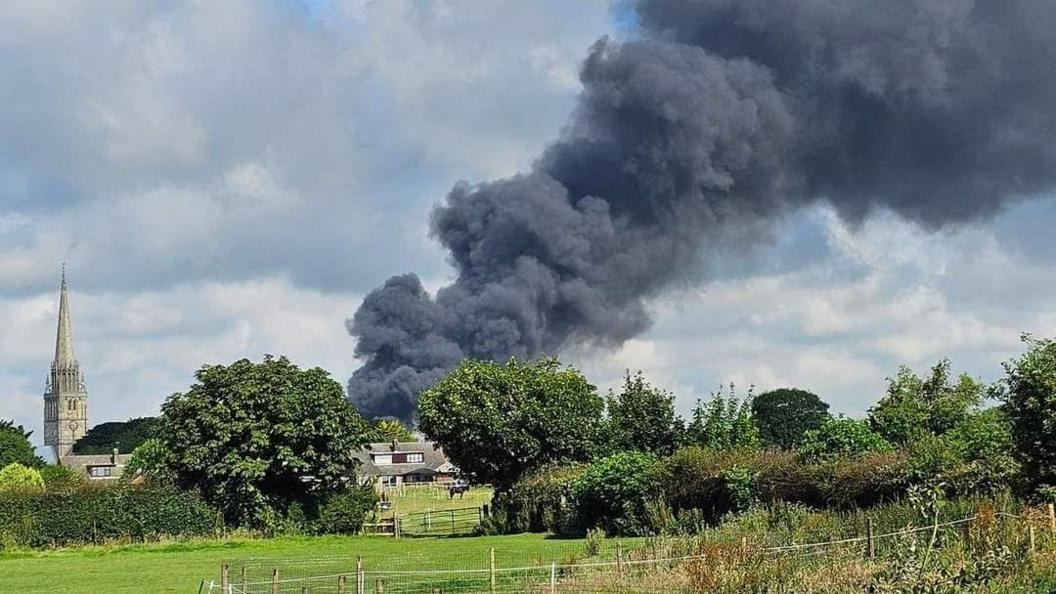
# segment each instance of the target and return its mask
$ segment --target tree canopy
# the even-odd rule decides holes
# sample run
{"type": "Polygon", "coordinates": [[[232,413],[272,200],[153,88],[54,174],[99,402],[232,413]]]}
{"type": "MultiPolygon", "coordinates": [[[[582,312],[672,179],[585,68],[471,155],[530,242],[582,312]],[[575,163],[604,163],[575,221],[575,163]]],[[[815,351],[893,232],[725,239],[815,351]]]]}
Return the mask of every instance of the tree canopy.
{"type": "Polygon", "coordinates": [[[869,412],[869,419],[872,429],[891,443],[905,445],[926,434],[942,435],[962,422],[984,399],[986,388],[966,374],[959,376],[956,382],[951,382],[950,360],[942,360],[932,368],[929,374],[922,378],[917,376],[906,366],[901,367],[895,377],[890,378],[887,393],[869,412]]]}
{"type": "Polygon", "coordinates": [[[640,371],[633,375],[626,373],[622,390],[617,393],[610,393],[606,399],[607,415],[605,429],[606,448],[611,452],[628,451],[639,451],[662,455],[670,454],[679,446],[684,430],[682,420],[676,415],[674,407],[674,395],[651,385],[640,371]]]}
{"type": "Polygon", "coordinates": [[[380,419],[373,422],[370,433],[369,440],[373,442],[412,442],[417,440],[414,434],[398,420],[394,419],[380,419]]]}
{"type": "Polygon", "coordinates": [[[44,460],[37,455],[35,449],[28,438],[32,435],[32,431],[27,431],[20,425],[16,426],[12,421],[0,420],[0,468],[15,463],[32,468],[38,468],[44,466],[44,460]]]}
{"type": "Polygon", "coordinates": [[[693,411],[692,420],[686,432],[687,441],[691,444],[717,450],[744,448],[753,448],[759,446],[759,434],[751,410],[753,396],[751,391],[742,399],[738,398],[735,385],[730,383],[726,396],[723,386],[713,394],[707,404],[699,399],[693,411]]]}
{"type": "Polygon", "coordinates": [[[829,416],[829,405],[821,400],[817,395],[808,391],[795,388],[781,388],[759,394],[752,402],[752,413],[759,431],[761,440],[766,444],[788,449],[798,445],[807,431],[819,428],[829,416]]]}
{"type": "Polygon", "coordinates": [[[500,490],[511,485],[523,474],[550,462],[587,460],[594,454],[601,426],[604,403],[596,389],[573,367],[562,368],[555,358],[522,363],[512,358],[506,365],[476,360],[465,360],[433,387],[422,392],[418,401],[419,428],[426,436],[442,445],[446,453],[463,472],[471,473],[480,481],[493,483],[500,490]]]}
{"type": "Polygon", "coordinates": [[[116,447],[120,453],[130,453],[147,440],[155,436],[161,423],[159,417],[144,417],[134,418],[124,422],[107,422],[99,424],[89,429],[83,437],[73,444],[73,450],[74,454],[109,454],[116,447]]]}
{"type": "Polygon", "coordinates": [[[1026,353],[1006,363],[1005,367],[1007,376],[998,389],[998,393],[1006,404],[1006,411],[1011,422],[1012,436],[1018,456],[1029,480],[1035,487],[1056,487],[1056,341],[1025,336],[1023,340],[1027,347],[1026,353]]]}
{"type": "Polygon", "coordinates": [[[869,452],[886,452],[895,449],[883,437],[872,431],[867,422],[843,417],[828,418],[819,428],[807,431],[804,435],[800,451],[804,458],[814,461],[843,456],[852,456],[869,452]]]}
{"type": "Polygon", "coordinates": [[[239,525],[267,526],[293,502],[305,503],[345,487],[347,473],[355,464],[354,453],[367,442],[369,426],[345,397],[341,385],[320,368],[301,370],[284,357],[276,359],[269,355],[260,364],[244,359],[229,365],[204,365],[195,375],[197,382],[186,392],[171,395],[162,406],[163,417],[162,438],[169,453],[168,463],[179,485],[198,489],[204,497],[222,509],[228,521],[239,525]]]}

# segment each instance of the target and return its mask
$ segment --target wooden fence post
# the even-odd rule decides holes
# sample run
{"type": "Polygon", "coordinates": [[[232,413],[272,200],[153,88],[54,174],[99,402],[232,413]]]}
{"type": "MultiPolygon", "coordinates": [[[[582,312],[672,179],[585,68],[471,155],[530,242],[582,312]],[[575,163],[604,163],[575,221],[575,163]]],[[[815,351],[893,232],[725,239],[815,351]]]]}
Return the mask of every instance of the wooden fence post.
{"type": "Polygon", "coordinates": [[[278,568],[273,568],[272,585],[271,590],[272,594],[279,594],[281,581],[280,574],[278,568]]]}
{"type": "Polygon", "coordinates": [[[1048,503],[1047,508],[1049,520],[1050,527],[1050,531],[1056,536],[1056,504],[1052,503],[1048,503]]]}
{"type": "Polygon", "coordinates": [[[490,590],[492,594],[496,591],[496,570],[495,553],[495,549],[491,547],[490,552],[490,590]]]}
{"type": "Polygon", "coordinates": [[[356,581],[355,594],[365,594],[365,577],[363,569],[363,562],[361,556],[357,556],[356,575],[356,581]]]}
{"type": "Polygon", "coordinates": [[[221,592],[224,594],[230,594],[229,581],[229,566],[225,563],[221,565],[221,592]]]}
{"type": "Polygon", "coordinates": [[[867,543],[868,559],[871,561],[875,561],[874,523],[874,519],[870,516],[867,520],[867,543]]]}
{"type": "Polygon", "coordinates": [[[247,585],[248,581],[247,576],[247,568],[243,565],[240,569],[240,588],[243,594],[247,591],[247,585]]]}
{"type": "Polygon", "coordinates": [[[346,579],[346,575],[340,575],[338,579],[338,585],[337,594],[347,594],[346,579]]]}
{"type": "Polygon", "coordinates": [[[747,536],[742,536],[741,541],[741,549],[742,555],[747,556],[748,550],[747,536]]]}
{"type": "Polygon", "coordinates": [[[551,562],[550,581],[550,594],[555,594],[556,592],[557,573],[556,570],[556,562],[551,562]]]}
{"type": "Polygon", "coordinates": [[[1035,552],[1035,529],[1033,525],[1029,524],[1027,528],[1028,538],[1028,548],[1031,553],[1035,552]]]}
{"type": "Polygon", "coordinates": [[[616,547],[616,556],[617,570],[618,574],[622,576],[623,572],[623,555],[622,546],[620,541],[618,541],[616,547]]]}
{"type": "Polygon", "coordinates": [[[452,532],[453,534],[456,530],[455,523],[455,513],[453,509],[450,513],[451,525],[452,532]]]}

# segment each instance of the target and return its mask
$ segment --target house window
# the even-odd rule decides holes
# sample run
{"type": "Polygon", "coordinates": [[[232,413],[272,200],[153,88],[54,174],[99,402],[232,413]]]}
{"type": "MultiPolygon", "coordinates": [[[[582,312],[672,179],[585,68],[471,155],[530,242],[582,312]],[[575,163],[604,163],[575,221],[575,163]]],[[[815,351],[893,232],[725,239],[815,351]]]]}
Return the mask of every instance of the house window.
{"type": "Polygon", "coordinates": [[[406,458],[407,463],[420,463],[424,462],[424,453],[408,453],[406,458]]]}
{"type": "Polygon", "coordinates": [[[374,464],[381,466],[382,465],[390,465],[393,463],[391,454],[377,454],[373,456],[374,464]]]}
{"type": "Polygon", "coordinates": [[[90,467],[89,472],[90,476],[94,478],[106,478],[112,476],[112,467],[106,466],[98,466],[96,467],[90,467]]]}

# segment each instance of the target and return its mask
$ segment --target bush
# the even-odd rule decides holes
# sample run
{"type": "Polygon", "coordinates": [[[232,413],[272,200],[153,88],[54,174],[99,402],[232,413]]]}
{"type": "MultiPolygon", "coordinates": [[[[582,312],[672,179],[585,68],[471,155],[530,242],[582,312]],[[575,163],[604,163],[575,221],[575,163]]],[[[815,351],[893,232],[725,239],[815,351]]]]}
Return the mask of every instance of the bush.
{"type": "Polygon", "coordinates": [[[40,473],[44,482],[45,490],[50,492],[68,490],[73,490],[81,488],[87,483],[87,478],[83,475],[63,466],[49,465],[40,469],[40,473]]]}
{"type": "Polygon", "coordinates": [[[44,482],[40,472],[34,468],[30,468],[18,463],[11,463],[0,469],[0,493],[25,493],[30,494],[44,492],[44,482]]]}
{"type": "Polygon", "coordinates": [[[208,536],[220,528],[217,512],[210,507],[195,493],[171,489],[139,489],[124,487],[89,487],[76,491],[48,492],[41,494],[11,493],[0,495],[0,543],[17,546],[40,547],[103,543],[116,540],[146,541],[166,537],[208,536]]]}
{"type": "Polygon", "coordinates": [[[583,473],[572,485],[572,491],[576,501],[577,514],[583,526],[588,528],[601,527],[612,534],[642,534],[650,532],[646,520],[646,504],[654,490],[656,474],[656,458],[651,455],[639,452],[623,452],[599,460],[589,465],[583,473]]]}
{"type": "Polygon", "coordinates": [[[508,533],[531,532],[574,533],[580,530],[574,507],[572,486],[587,468],[586,463],[548,466],[527,475],[506,492],[497,493],[493,500],[493,527],[499,532],[508,533]]]}
{"type": "Polygon", "coordinates": [[[333,534],[356,534],[362,529],[366,516],[373,511],[378,502],[378,495],[372,487],[355,487],[344,492],[330,495],[319,508],[318,531],[322,533],[333,534]]]}
{"type": "Polygon", "coordinates": [[[157,438],[149,438],[133,451],[130,459],[124,468],[122,478],[130,481],[137,476],[143,476],[154,482],[163,483],[171,483],[174,477],[167,463],[170,453],[164,442],[157,438]]]}
{"type": "Polygon", "coordinates": [[[678,450],[671,456],[660,461],[657,468],[657,482],[668,503],[677,513],[686,510],[700,510],[707,522],[714,522],[730,511],[739,508],[739,500],[755,498],[755,493],[750,480],[744,481],[745,475],[754,476],[763,465],[762,460],[772,455],[779,458],[783,455],[773,451],[764,453],[752,450],[732,450],[720,451],[694,446],[678,450]],[[737,495],[731,492],[730,486],[738,490],[737,495]],[[744,492],[747,483],[750,493],[744,492]]]}
{"type": "Polygon", "coordinates": [[[841,456],[862,454],[868,452],[890,452],[894,449],[884,438],[872,431],[866,422],[842,417],[827,419],[818,429],[809,430],[804,435],[800,453],[807,461],[818,461],[841,456]]]}

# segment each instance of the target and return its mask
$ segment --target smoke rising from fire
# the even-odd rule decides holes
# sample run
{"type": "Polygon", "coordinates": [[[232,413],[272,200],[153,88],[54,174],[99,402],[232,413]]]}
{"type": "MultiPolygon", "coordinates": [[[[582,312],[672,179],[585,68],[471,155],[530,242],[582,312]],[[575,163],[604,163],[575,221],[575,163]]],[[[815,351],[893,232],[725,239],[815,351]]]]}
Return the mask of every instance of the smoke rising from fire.
{"type": "Polygon", "coordinates": [[[365,363],[349,381],[349,395],[366,415],[413,418],[416,395],[467,356],[499,360],[557,352],[573,343],[613,347],[649,328],[648,301],[699,273],[708,250],[754,245],[788,212],[819,200],[830,204],[846,219],[856,221],[883,207],[930,228],[990,217],[1008,201],[1050,190],[1056,182],[1056,79],[1049,70],[1056,61],[1056,2],[1036,0],[640,0],[635,6],[641,36],[621,44],[604,38],[593,46],[581,69],[582,95],[563,133],[524,174],[493,182],[457,185],[431,215],[432,234],[449,253],[458,278],[431,298],[414,275],[395,276],[368,296],[347,326],[365,363]]]}

